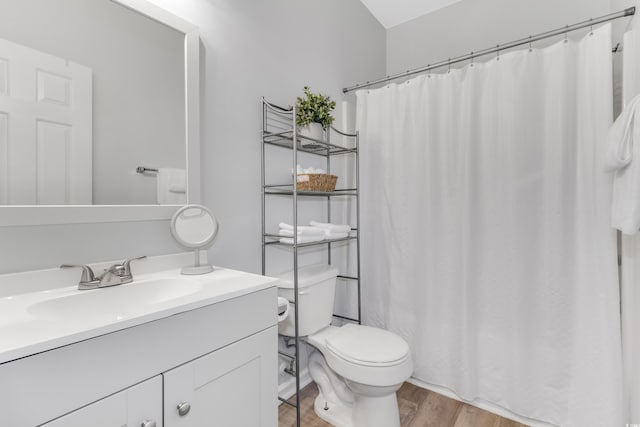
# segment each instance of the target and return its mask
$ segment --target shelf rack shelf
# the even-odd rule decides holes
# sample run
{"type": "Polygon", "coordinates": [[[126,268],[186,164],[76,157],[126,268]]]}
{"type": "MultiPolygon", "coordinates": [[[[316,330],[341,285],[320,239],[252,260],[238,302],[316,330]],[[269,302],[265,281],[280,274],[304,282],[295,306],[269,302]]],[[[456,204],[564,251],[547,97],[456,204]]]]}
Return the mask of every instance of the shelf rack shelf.
{"type": "MultiPolygon", "coordinates": [[[[349,196],[353,196],[358,197],[357,188],[348,188],[346,189],[337,189],[332,192],[301,191],[297,191],[297,196],[324,197],[349,196]]],[[[265,186],[264,190],[265,194],[278,195],[293,195],[295,191],[292,184],[287,184],[285,185],[279,185],[265,186]]]]}
{"type": "MultiPolygon", "coordinates": [[[[298,135],[295,123],[296,112],[294,107],[286,108],[268,102],[262,98],[262,136],[261,140],[262,218],[262,275],[266,274],[266,258],[267,248],[274,246],[291,248],[294,274],[294,300],[289,302],[297,304],[298,286],[299,249],[314,246],[325,246],[329,264],[331,263],[331,251],[334,244],[348,245],[356,243],[356,276],[340,275],[337,278],[354,283],[357,287],[357,318],[335,314],[335,318],[345,321],[361,323],[360,252],[359,225],[360,220],[359,185],[359,161],[358,157],[359,137],[358,133],[352,134],[342,132],[332,127],[325,134],[325,140],[319,140],[298,135]],[[293,224],[294,230],[293,235],[297,235],[298,219],[298,206],[300,198],[325,198],[327,207],[327,221],[331,223],[331,200],[336,197],[351,197],[356,201],[355,216],[356,223],[347,237],[343,238],[304,243],[284,243],[279,241],[283,236],[266,231],[266,199],[270,196],[286,196],[292,199],[293,224]],[[331,158],[335,156],[351,155],[355,156],[355,187],[337,189],[331,192],[298,191],[296,179],[292,176],[291,183],[281,184],[266,184],[266,160],[265,149],[268,145],[288,150],[292,153],[293,171],[297,166],[299,153],[307,153],[326,158],[326,172],[331,173],[331,158]],[[352,147],[330,143],[332,134],[354,142],[352,147]]],[[[280,402],[296,407],[297,427],[300,427],[300,365],[299,360],[300,338],[298,328],[298,310],[294,310],[295,332],[294,343],[295,355],[281,354],[291,360],[296,383],[295,404],[278,395],[280,402]]]]}

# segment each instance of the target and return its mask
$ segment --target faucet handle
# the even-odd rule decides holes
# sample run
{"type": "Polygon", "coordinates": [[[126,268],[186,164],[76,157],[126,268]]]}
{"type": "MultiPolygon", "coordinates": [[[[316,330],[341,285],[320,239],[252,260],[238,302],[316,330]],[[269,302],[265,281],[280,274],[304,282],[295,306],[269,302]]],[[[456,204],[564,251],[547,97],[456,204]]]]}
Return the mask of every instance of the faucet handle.
{"type": "Polygon", "coordinates": [[[145,256],[139,256],[141,257],[136,257],[123,261],[122,265],[124,268],[124,274],[127,275],[131,276],[131,270],[130,265],[132,261],[137,260],[144,259],[147,257],[145,256]]]}
{"type": "Polygon", "coordinates": [[[63,269],[76,268],[82,268],[82,273],[81,278],[79,284],[79,289],[90,289],[86,286],[90,285],[94,285],[99,282],[95,277],[93,270],[87,265],[74,265],[64,264],[59,267],[63,269]]]}
{"type": "Polygon", "coordinates": [[[64,264],[59,267],[63,269],[76,268],[81,268],[82,270],[81,282],[87,282],[95,280],[95,276],[93,271],[90,266],[86,265],[76,265],[64,264]]]}

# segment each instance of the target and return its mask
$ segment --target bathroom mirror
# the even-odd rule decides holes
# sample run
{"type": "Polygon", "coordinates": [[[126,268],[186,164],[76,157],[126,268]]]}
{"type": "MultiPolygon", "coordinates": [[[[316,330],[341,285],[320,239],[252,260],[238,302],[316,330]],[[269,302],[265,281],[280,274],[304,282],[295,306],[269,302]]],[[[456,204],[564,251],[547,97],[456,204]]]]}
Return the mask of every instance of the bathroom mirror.
{"type": "Polygon", "coordinates": [[[181,273],[190,275],[199,274],[204,274],[213,271],[212,265],[200,265],[200,250],[210,247],[213,243],[218,231],[218,223],[215,217],[208,208],[200,205],[186,205],[176,211],[171,221],[171,233],[178,243],[184,248],[188,250],[193,249],[195,253],[195,260],[193,266],[184,266],[181,273]]]}
{"type": "Polygon", "coordinates": [[[199,201],[199,40],[197,27],[146,0],[20,0],[0,3],[0,206],[0,226],[78,223],[170,219],[178,206],[199,201]],[[52,114],[50,118],[34,115],[31,126],[16,132],[17,126],[9,122],[11,105],[18,103],[7,94],[19,91],[11,87],[22,75],[37,105],[52,114]],[[139,166],[150,169],[184,171],[180,182],[170,181],[167,190],[175,192],[159,204],[156,172],[136,173],[139,166]],[[85,87],[81,90],[75,87],[71,77],[55,71],[59,64],[68,68],[78,68],[78,79],[85,87]],[[88,106],[74,116],[61,108],[68,104],[88,106]],[[30,145],[23,144],[23,135],[35,135],[30,145]],[[90,135],[82,138],[83,148],[79,148],[77,134],[90,135]],[[83,91],[84,100],[78,101],[73,97],[83,91]],[[66,119],[77,120],[78,125],[69,125],[66,119]],[[43,65],[53,64],[50,73],[43,65]],[[30,66],[34,71],[21,72],[30,66]]]}

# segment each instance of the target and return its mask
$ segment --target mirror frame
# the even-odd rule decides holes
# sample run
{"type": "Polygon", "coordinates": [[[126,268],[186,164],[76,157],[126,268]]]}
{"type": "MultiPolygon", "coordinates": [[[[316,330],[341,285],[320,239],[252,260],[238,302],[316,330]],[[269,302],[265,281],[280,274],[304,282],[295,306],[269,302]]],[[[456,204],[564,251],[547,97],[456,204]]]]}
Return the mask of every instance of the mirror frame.
{"type": "MultiPolygon", "coordinates": [[[[187,205],[200,203],[200,43],[198,27],[182,19],[146,0],[109,0],[115,3],[141,14],[184,34],[185,94],[185,126],[187,185],[187,205]]],[[[136,221],[170,220],[175,212],[184,205],[22,205],[0,206],[0,226],[17,226],[93,223],[136,221]]]]}

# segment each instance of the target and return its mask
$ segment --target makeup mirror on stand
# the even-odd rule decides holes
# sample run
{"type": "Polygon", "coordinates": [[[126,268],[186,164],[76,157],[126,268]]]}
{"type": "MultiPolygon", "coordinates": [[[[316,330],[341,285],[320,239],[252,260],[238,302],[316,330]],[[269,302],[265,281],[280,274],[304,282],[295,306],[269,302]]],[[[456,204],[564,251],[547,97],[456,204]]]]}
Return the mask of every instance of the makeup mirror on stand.
{"type": "Polygon", "coordinates": [[[199,205],[191,204],[180,208],[173,216],[171,222],[171,233],[178,243],[184,248],[188,250],[193,249],[195,254],[195,262],[193,266],[186,266],[182,268],[181,274],[190,275],[206,274],[213,271],[212,265],[200,265],[200,250],[206,249],[212,245],[218,231],[218,223],[215,217],[207,207],[199,205]]]}

